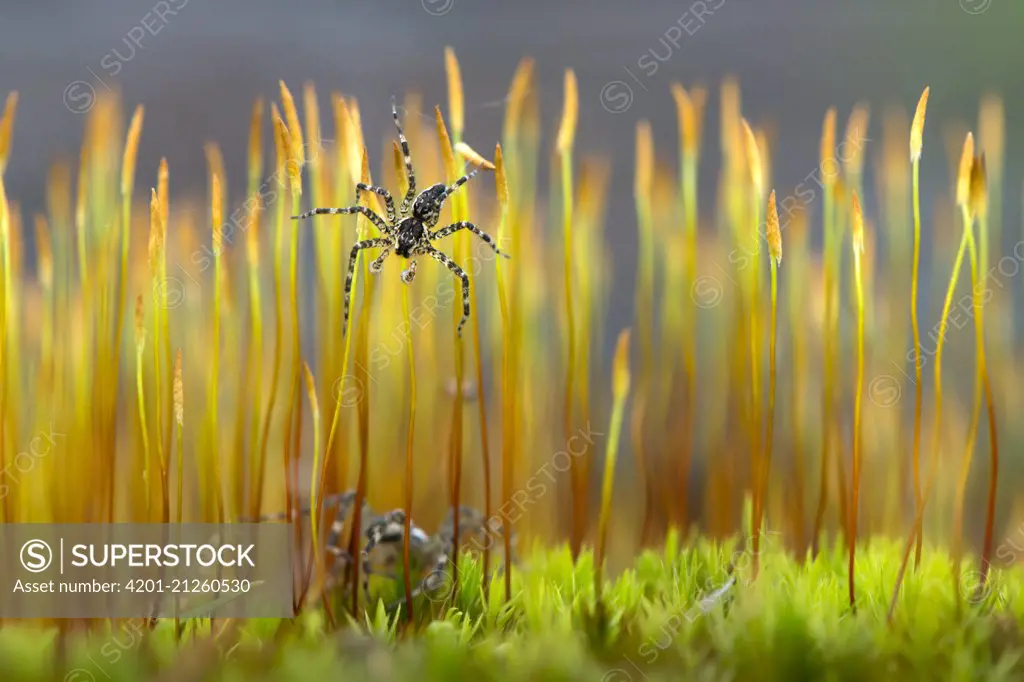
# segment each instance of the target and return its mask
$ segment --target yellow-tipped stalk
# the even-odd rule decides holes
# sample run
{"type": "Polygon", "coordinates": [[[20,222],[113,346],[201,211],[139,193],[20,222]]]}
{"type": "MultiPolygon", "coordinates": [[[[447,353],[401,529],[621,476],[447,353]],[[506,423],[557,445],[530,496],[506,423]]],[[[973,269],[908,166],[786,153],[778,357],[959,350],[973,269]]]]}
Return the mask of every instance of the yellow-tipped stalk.
{"type": "MultiPolygon", "coordinates": [[[[984,540],[980,563],[981,578],[978,592],[983,594],[990,570],[993,547],[996,497],[998,486],[999,454],[995,412],[991,383],[987,368],[983,367],[981,376],[985,393],[990,440],[990,472],[984,540]]],[[[986,271],[985,248],[989,217],[989,184],[986,163],[986,156],[984,154],[976,158],[972,166],[969,194],[971,211],[977,219],[980,233],[979,248],[981,252],[978,260],[982,270],[986,271]]],[[[984,327],[981,307],[979,298],[979,307],[976,312],[978,343],[984,345],[984,327]]],[[[980,293],[976,287],[975,294],[980,293]]]]}
{"type": "Polygon", "coordinates": [[[143,454],[144,470],[143,479],[145,487],[146,521],[152,521],[152,489],[151,462],[147,422],[146,418],[143,373],[143,358],[146,336],[144,322],[143,296],[139,294],[136,299],[135,316],[136,373],[136,383],[139,421],[143,444],[143,454]]]}
{"type": "MultiPolygon", "coordinates": [[[[11,286],[11,249],[9,209],[2,173],[0,176],[0,254],[3,270],[0,280],[0,380],[2,384],[0,388],[0,465],[7,467],[6,436],[8,393],[12,382],[8,380],[11,363],[8,350],[9,319],[8,302],[11,286]]],[[[11,502],[6,495],[0,506],[3,522],[11,522],[11,502]]]]}
{"type": "MultiPolygon", "coordinates": [[[[491,496],[490,448],[486,401],[477,400],[480,428],[484,502],[484,517],[490,519],[492,506],[491,496]]],[[[474,315],[471,321],[473,334],[475,369],[477,386],[483,386],[484,378],[481,353],[480,324],[480,315],[474,315]]],[[[460,139],[454,146],[454,150],[472,163],[485,170],[495,170],[495,165],[483,157],[460,139]]],[[[482,560],[482,568],[483,588],[485,592],[489,589],[488,580],[490,545],[484,549],[482,560]]],[[[476,310],[477,302],[475,286],[471,291],[471,304],[476,310]]]]}
{"type": "Polygon", "coordinates": [[[760,205],[764,182],[764,174],[760,152],[755,135],[746,119],[741,117],[743,151],[752,188],[751,197],[751,213],[753,228],[748,238],[754,247],[750,250],[754,255],[747,281],[750,310],[750,401],[751,408],[750,419],[752,490],[752,514],[753,548],[755,559],[754,567],[755,575],[758,567],[757,558],[759,554],[759,526],[763,504],[760,474],[762,467],[760,445],[760,373],[761,341],[759,335],[760,262],[756,256],[760,251],[760,205]]]}
{"type": "MultiPolygon", "coordinates": [[[[305,382],[312,415],[314,444],[313,445],[313,465],[311,469],[310,496],[310,509],[317,509],[318,502],[319,478],[321,470],[319,466],[320,452],[320,413],[314,378],[307,363],[303,363],[305,382]]],[[[320,578],[319,573],[322,567],[319,540],[319,519],[317,514],[311,514],[311,535],[314,558],[313,567],[314,572],[313,581],[318,582],[320,578]]]]}
{"type": "Polygon", "coordinates": [[[464,129],[464,97],[460,66],[454,51],[450,46],[446,46],[444,53],[446,78],[448,90],[449,116],[452,129],[455,133],[457,141],[461,141],[461,134],[464,129]]]}
{"type": "Polygon", "coordinates": [[[963,598],[960,581],[962,558],[962,535],[964,502],[980,415],[983,382],[986,371],[981,302],[978,279],[977,251],[973,237],[973,227],[974,217],[971,210],[971,180],[975,148],[973,134],[968,132],[964,141],[958,168],[956,188],[956,205],[960,210],[963,229],[967,236],[971,269],[972,303],[975,331],[976,370],[972,415],[962,461],[954,502],[954,523],[952,543],[953,585],[958,612],[963,598]]]}
{"type": "Polygon", "coordinates": [[[0,119],[0,175],[4,174],[9,159],[13,136],[13,127],[15,122],[17,107],[19,96],[17,91],[11,91],[6,98],[3,115],[0,119]]]}
{"type": "MultiPolygon", "coordinates": [[[[503,436],[502,441],[502,499],[507,501],[511,499],[514,470],[514,460],[510,434],[514,416],[512,400],[512,379],[510,375],[509,348],[509,312],[505,284],[506,277],[502,275],[501,258],[495,258],[495,266],[503,337],[501,360],[502,388],[502,399],[501,403],[503,436]]],[[[495,151],[495,174],[496,192],[501,212],[497,237],[498,244],[502,244],[508,218],[510,194],[501,145],[497,144],[495,151]]],[[[511,598],[511,530],[508,515],[502,515],[502,531],[504,546],[505,599],[507,603],[511,598]]]]}
{"type": "Polygon", "coordinates": [[[219,375],[222,267],[221,259],[222,253],[223,198],[221,178],[215,169],[211,167],[211,210],[212,246],[214,261],[214,293],[212,329],[212,365],[210,379],[208,401],[210,418],[209,431],[211,449],[209,455],[212,474],[213,497],[216,505],[217,522],[224,522],[224,512],[219,444],[219,375]]]}
{"type": "Polygon", "coordinates": [[[923,516],[932,491],[938,468],[938,458],[941,434],[942,398],[942,354],[947,328],[947,321],[964,255],[971,240],[969,231],[965,229],[961,237],[960,244],[957,252],[940,319],[935,352],[935,404],[933,442],[930,472],[911,533],[907,540],[902,564],[898,573],[889,613],[890,622],[909,556],[912,543],[916,540],[916,545],[920,549],[923,516]]]}
{"type": "MultiPolygon", "coordinates": [[[[356,338],[354,363],[357,370],[355,376],[362,390],[358,404],[359,466],[352,529],[362,528],[362,508],[366,493],[369,457],[369,437],[370,377],[367,369],[368,359],[368,341],[370,318],[370,302],[373,298],[375,278],[369,277],[367,258],[360,256],[363,268],[368,272],[359,313],[359,325],[356,338]]],[[[358,612],[359,561],[352,572],[351,605],[353,616],[358,612]]],[[[373,184],[369,168],[369,162],[365,147],[363,147],[358,175],[363,183],[369,185],[373,184]]],[[[356,531],[351,533],[349,551],[352,556],[360,556],[361,533],[356,531]]],[[[360,196],[365,200],[367,206],[379,213],[380,207],[375,194],[364,193],[360,196]]],[[[369,228],[367,219],[357,217],[357,233],[361,240],[369,228]]],[[[358,108],[352,103],[353,121],[358,121],[358,108]]],[[[357,131],[358,125],[353,122],[353,129],[357,131]]],[[[346,336],[346,360],[348,351],[346,336]]],[[[406,532],[404,537],[409,538],[410,533],[406,532]]]]}
{"type": "Polygon", "coordinates": [[[824,373],[822,403],[822,423],[819,494],[814,526],[811,540],[813,552],[817,552],[828,502],[828,481],[832,460],[833,411],[835,396],[835,349],[838,344],[833,319],[837,317],[834,309],[837,304],[838,250],[835,243],[833,206],[835,182],[834,175],[824,173],[824,166],[835,157],[836,108],[830,107],[826,112],[820,146],[820,165],[818,170],[822,172],[824,188],[822,219],[825,267],[825,329],[823,347],[824,373]]]}
{"type": "Polygon", "coordinates": [[[853,427],[852,478],[852,489],[849,504],[848,537],[849,560],[848,571],[849,598],[851,608],[856,610],[855,595],[855,559],[861,473],[861,422],[864,376],[864,294],[862,264],[862,258],[864,251],[864,222],[858,193],[855,189],[852,193],[852,244],[855,288],[857,307],[857,367],[853,427]]]}
{"type": "MultiPolygon", "coordinates": [[[[455,386],[449,442],[449,456],[451,476],[451,511],[453,518],[453,594],[458,587],[459,571],[458,563],[459,551],[461,490],[462,478],[463,427],[464,345],[462,337],[456,332],[455,337],[455,386]]],[[[435,123],[445,174],[449,184],[459,177],[453,150],[453,144],[439,107],[435,107],[435,123]]],[[[461,103],[461,83],[456,63],[453,56],[445,60],[449,82],[450,106],[458,113],[461,103]]],[[[469,219],[465,201],[467,194],[465,190],[452,196],[452,220],[457,222],[469,219]]],[[[456,260],[462,261],[465,241],[457,238],[455,242],[456,260]]],[[[461,318],[460,306],[453,305],[453,324],[457,327],[461,318]]],[[[475,289],[470,281],[471,306],[475,309],[475,289]]],[[[456,142],[461,131],[456,129],[456,142]]],[[[445,55],[452,54],[449,48],[445,55]]]]}
{"type": "Polygon", "coordinates": [[[605,459],[600,514],[598,524],[598,536],[594,559],[595,597],[599,606],[603,602],[603,569],[615,471],[625,403],[630,387],[631,379],[629,358],[631,329],[627,328],[619,333],[614,357],[612,382],[613,404],[605,459]]]}
{"type": "MultiPolygon", "coordinates": [[[[405,342],[409,372],[409,417],[406,440],[405,481],[405,538],[409,537],[412,512],[414,477],[414,439],[417,396],[415,358],[411,334],[412,328],[409,301],[409,286],[402,286],[403,313],[406,329],[410,330],[405,342]]],[[[403,577],[405,593],[405,600],[408,622],[414,622],[413,599],[410,569],[410,545],[408,538],[403,544],[403,562],[404,566],[403,577]]],[[[411,261],[408,273],[413,276],[415,272],[415,261],[411,261]]]]}
{"type": "MultiPolygon", "coordinates": [[[[915,398],[912,460],[916,510],[921,516],[922,495],[920,473],[920,443],[922,392],[922,371],[920,333],[918,318],[918,286],[920,262],[920,215],[919,192],[919,168],[923,142],[923,131],[930,88],[926,86],[919,100],[912,123],[910,133],[910,158],[912,166],[912,189],[914,232],[911,295],[911,321],[914,347],[915,369],[915,398]]],[[[918,526],[913,530],[917,537],[915,557],[915,568],[919,564],[922,546],[921,528],[918,526]]]]}
{"type": "Polygon", "coordinates": [[[774,189],[769,196],[766,217],[766,238],[769,250],[771,287],[770,302],[771,307],[769,349],[769,385],[767,421],[763,460],[758,479],[754,482],[759,492],[755,498],[758,502],[752,526],[754,549],[753,569],[755,579],[758,573],[760,558],[759,543],[763,521],[765,502],[769,482],[773,440],[776,384],[777,292],[777,272],[782,260],[782,238],[774,189]]]}
{"type": "Polygon", "coordinates": [[[182,368],[182,352],[179,347],[176,354],[173,373],[173,411],[176,428],[177,458],[176,462],[177,474],[176,523],[181,524],[183,520],[183,492],[184,474],[183,451],[183,430],[184,396],[182,368]]]}
{"type": "MultiPolygon", "coordinates": [[[[556,145],[561,171],[561,190],[563,205],[563,271],[567,327],[567,353],[563,413],[564,436],[568,438],[572,435],[577,390],[575,377],[577,345],[576,330],[576,313],[573,304],[573,266],[572,262],[573,246],[573,164],[572,155],[578,116],[578,97],[576,77],[572,69],[565,71],[564,86],[564,105],[556,145]]],[[[586,500],[586,462],[570,461],[570,472],[572,495],[572,528],[570,545],[574,559],[578,558],[585,530],[586,500]]]]}
{"type": "Polygon", "coordinates": [[[122,228],[121,257],[119,281],[120,285],[120,300],[118,312],[117,333],[114,340],[116,357],[120,347],[126,293],[128,288],[128,256],[130,248],[131,218],[131,201],[134,182],[138,146],[143,122],[144,110],[143,105],[138,105],[133,115],[127,136],[123,155],[120,187],[122,206],[121,224],[122,228]]]}
{"type": "MultiPolygon", "coordinates": [[[[680,84],[672,84],[672,92],[677,109],[680,145],[680,193],[683,205],[685,244],[683,276],[685,284],[690,291],[695,286],[697,266],[697,173],[700,145],[702,109],[705,91],[697,89],[687,93],[680,84]]],[[[685,322],[688,332],[683,342],[683,359],[687,378],[686,411],[683,429],[685,442],[682,448],[682,456],[678,494],[681,524],[684,532],[688,522],[689,476],[692,458],[696,404],[696,349],[697,345],[695,316],[692,307],[687,307],[685,322]]]]}
{"type": "MultiPolygon", "coordinates": [[[[184,473],[183,440],[184,395],[182,369],[182,352],[179,347],[176,353],[173,371],[172,388],[173,408],[176,436],[176,459],[177,481],[176,510],[176,523],[180,526],[183,521],[183,495],[184,473]]],[[[180,622],[178,616],[178,600],[175,599],[175,631],[181,633],[180,622]]]]}
{"type": "Polygon", "coordinates": [[[866,104],[859,104],[852,111],[848,119],[844,137],[844,154],[842,158],[848,185],[859,194],[863,193],[862,182],[865,144],[866,136],[870,120],[870,111],[866,104]]]}
{"type": "MultiPolygon", "coordinates": [[[[299,454],[289,441],[289,435],[294,434],[296,441],[301,431],[299,424],[301,419],[300,406],[301,341],[300,336],[298,290],[298,257],[301,230],[293,229],[291,233],[289,257],[289,290],[291,294],[292,356],[291,391],[288,402],[289,410],[286,423],[283,462],[286,481],[291,481],[290,463],[297,467],[299,454]]],[[[291,215],[298,215],[301,211],[302,179],[302,169],[306,161],[302,130],[293,97],[283,81],[279,81],[283,109],[287,126],[287,134],[284,139],[287,158],[287,171],[291,200],[291,215]]],[[[292,487],[286,483],[286,499],[291,509],[292,487]]]]}
{"type": "Polygon", "coordinates": [[[166,430],[164,406],[170,403],[173,396],[169,393],[165,395],[164,391],[171,388],[169,380],[165,390],[164,371],[171,372],[172,362],[167,317],[166,285],[166,228],[169,211],[169,172],[166,158],[161,158],[155,194],[151,192],[149,265],[153,303],[153,367],[155,396],[156,446],[157,457],[161,467],[164,521],[168,521],[169,507],[169,497],[167,472],[169,456],[169,440],[165,442],[165,430],[169,439],[172,431],[173,410],[167,409],[166,430]]]}
{"type": "MultiPolygon", "coordinates": [[[[254,500],[252,507],[252,516],[257,516],[262,506],[267,451],[270,427],[276,402],[281,366],[283,328],[282,283],[282,261],[281,256],[284,226],[283,209],[285,202],[278,201],[274,219],[275,231],[272,251],[273,263],[275,321],[274,350],[267,409],[264,419],[259,448],[260,458],[257,470],[258,482],[253,492],[254,500]]],[[[276,105],[272,104],[272,121],[274,132],[276,171],[278,177],[285,172],[288,162],[287,140],[288,132],[278,112],[276,105]]]]}
{"type": "MultiPolygon", "coordinates": [[[[259,435],[260,413],[259,406],[262,400],[263,338],[263,321],[260,278],[259,274],[262,201],[258,191],[250,195],[250,203],[246,241],[246,251],[249,279],[250,309],[252,337],[249,354],[253,378],[252,393],[249,397],[256,409],[253,410],[250,429],[250,498],[255,500],[255,493],[259,485],[261,465],[259,435]]],[[[250,516],[258,516],[258,510],[250,509],[250,516]]]]}
{"type": "Polygon", "coordinates": [[[630,430],[635,459],[644,497],[644,515],[639,537],[641,545],[647,542],[653,518],[654,503],[645,445],[645,426],[646,407],[651,381],[653,350],[652,334],[653,322],[652,303],[654,295],[654,258],[652,196],[654,165],[654,145],[650,122],[640,121],[636,128],[636,152],[634,193],[639,233],[637,281],[635,306],[636,324],[639,331],[641,363],[640,376],[632,411],[630,430]]]}

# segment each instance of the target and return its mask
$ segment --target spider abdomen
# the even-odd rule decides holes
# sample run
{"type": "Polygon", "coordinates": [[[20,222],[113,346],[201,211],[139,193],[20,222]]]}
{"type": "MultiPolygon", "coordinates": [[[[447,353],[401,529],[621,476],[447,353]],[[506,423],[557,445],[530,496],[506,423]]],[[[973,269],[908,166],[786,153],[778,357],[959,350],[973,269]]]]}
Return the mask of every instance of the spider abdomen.
{"type": "Polygon", "coordinates": [[[415,252],[416,247],[422,242],[425,237],[425,229],[423,223],[414,217],[410,217],[405,219],[399,224],[396,237],[396,242],[395,253],[404,258],[410,258],[415,252]]]}

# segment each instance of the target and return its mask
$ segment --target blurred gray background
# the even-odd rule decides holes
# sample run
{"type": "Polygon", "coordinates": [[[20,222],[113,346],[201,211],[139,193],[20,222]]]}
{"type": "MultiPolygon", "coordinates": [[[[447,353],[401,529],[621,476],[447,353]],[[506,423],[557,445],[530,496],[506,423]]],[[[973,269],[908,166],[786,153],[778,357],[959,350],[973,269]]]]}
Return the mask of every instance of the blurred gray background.
{"type": "MultiPolygon", "coordinates": [[[[838,106],[841,126],[855,101],[872,104],[870,137],[880,145],[882,106],[896,102],[911,112],[924,85],[932,86],[922,174],[924,212],[931,210],[927,193],[949,187],[942,127],[957,120],[975,125],[979,97],[990,89],[1006,97],[1008,125],[1008,189],[1005,200],[1006,238],[1015,241],[1020,233],[1020,129],[1014,125],[1024,101],[1019,65],[1024,5],[1008,0],[758,0],[647,0],[639,2],[596,0],[378,0],[374,2],[238,0],[95,0],[91,2],[3,1],[0,35],[0,94],[15,88],[21,95],[12,160],[7,174],[8,190],[29,211],[41,209],[46,167],[58,156],[77,158],[85,107],[92,92],[115,86],[124,93],[127,107],[145,103],[146,120],[140,149],[138,187],[151,186],[160,155],[169,157],[174,194],[206,192],[203,142],[216,139],[224,150],[233,197],[243,190],[245,144],[250,103],[260,94],[276,99],[278,78],[298,92],[308,78],[316,83],[326,111],[332,89],[359,98],[370,150],[392,132],[388,98],[414,88],[423,93],[425,107],[446,103],[442,48],[452,45],[461,61],[467,100],[467,141],[486,153],[498,139],[503,113],[501,105],[517,62],[524,54],[535,57],[549,143],[559,116],[563,69],[573,67],[578,75],[581,104],[577,150],[611,155],[616,183],[608,229],[625,273],[634,261],[634,216],[631,199],[634,126],[641,117],[651,120],[662,156],[674,162],[676,143],[675,112],[669,90],[672,80],[712,87],[705,133],[704,206],[708,206],[718,161],[717,84],[728,73],[741,79],[744,114],[753,121],[773,120],[777,126],[773,186],[787,194],[816,167],[821,120],[828,105],[838,106]]],[[[628,317],[630,291],[625,286],[612,303],[628,317]]]]}
{"type": "Polygon", "coordinates": [[[922,177],[923,189],[948,187],[942,126],[959,119],[974,126],[979,96],[992,89],[1006,97],[1008,125],[1007,234],[1018,236],[1021,165],[1014,149],[1021,138],[1016,123],[1024,98],[1019,66],[1024,5],[1008,0],[758,0],[647,0],[639,2],[596,0],[379,0],[374,2],[237,0],[95,0],[91,2],[3,1],[0,35],[0,93],[17,88],[21,96],[13,156],[7,178],[10,193],[29,210],[41,209],[46,168],[58,155],[76,157],[82,134],[83,108],[91,91],[116,86],[124,93],[127,107],[145,103],[146,119],[139,160],[139,186],[150,186],[160,155],[168,156],[175,194],[205,192],[204,141],[217,140],[225,152],[234,197],[242,190],[246,127],[251,102],[260,94],[277,97],[277,79],[284,79],[296,93],[307,78],[316,82],[325,109],[332,89],[358,97],[371,151],[390,132],[389,96],[414,88],[423,93],[425,106],[446,103],[442,48],[452,45],[460,59],[466,87],[468,142],[487,153],[499,137],[502,103],[517,61],[526,54],[536,58],[544,117],[553,136],[560,108],[563,69],[573,67],[578,75],[581,101],[578,150],[611,155],[618,184],[608,225],[625,264],[632,261],[633,215],[631,203],[633,130],[638,118],[651,120],[661,153],[672,161],[676,152],[675,113],[668,87],[673,80],[711,85],[706,134],[705,190],[710,190],[717,162],[717,85],[726,73],[740,77],[745,115],[752,120],[775,120],[778,129],[773,185],[787,193],[816,166],[821,120],[828,105],[839,107],[841,125],[855,101],[872,104],[871,136],[879,145],[881,105],[900,103],[911,112],[924,85],[932,86],[922,177]],[[632,89],[628,101],[620,83],[605,91],[614,114],[601,104],[602,89],[615,80],[632,89]],[[678,45],[660,42],[671,30],[678,45]]]}

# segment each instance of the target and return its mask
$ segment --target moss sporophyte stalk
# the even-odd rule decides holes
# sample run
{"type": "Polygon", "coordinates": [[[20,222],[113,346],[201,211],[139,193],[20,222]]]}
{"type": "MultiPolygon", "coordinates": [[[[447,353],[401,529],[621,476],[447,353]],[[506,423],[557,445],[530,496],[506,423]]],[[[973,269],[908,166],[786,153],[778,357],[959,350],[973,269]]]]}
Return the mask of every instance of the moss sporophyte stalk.
{"type": "MultiPolygon", "coordinates": [[[[8,95],[0,125],[0,510],[5,524],[117,522],[285,524],[294,560],[288,619],[210,619],[181,602],[168,618],[141,618],[137,646],[111,647],[123,635],[112,618],[7,620],[0,629],[0,665],[26,679],[144,679],[189,668],[231,679],[304,679],[370,672],[377,678],[453,679],[455,669],[481,679],[657,679],[671,675],[713,679],[927,679],[961,673],[992,679],[1020,678],[1023,607],[1015,515],[1013,445],[1019,339],[1011,328],[1021,247],[1003,253],[1002,194],[1008,171],[1002,100],[986,94],[976,128],[953,126],[959,159],[949,197],[933,185],[931,130],[942,131],[953,110],[938,91],[925,129],[930,89],[917,84],[903,93],[917,113],[822,106],[818,153],[790,188],[777,160],[798,158],[775,133],[770,114],[742,100],[739,82],[658,84],[672,99],[676,121],[627,120],[634,165],[625,176],[592,146],[593,121],[583,72],[562,67],[557,101],[541,102],[540,67],[525,57],[511,75],[499,139],[486,139],[475,92],[451,47],[442,56],[448,92],[412,92],[385,102],[281,82],[248,108],[245,159],[211,141],[203,148],[206,191],[186,197],[168,150],[151,150],[152,105],[101,92],[87,115],[80,159],[53,164],[41,209],[10,195],[18,165],[16,92],[8,95]],[[706,114],[716,110],[721,154],[706,154],[706,114]],[[636,224],[616,224],[624,192],[636,224]],[[372,118],[385,138],[366,140],[363,122],[372,118]]],[[[690,9],[704,21],[729,8],[707,6],[690,9]]],[[[664,36],[682,46],[688,23],[664,36]]]]}

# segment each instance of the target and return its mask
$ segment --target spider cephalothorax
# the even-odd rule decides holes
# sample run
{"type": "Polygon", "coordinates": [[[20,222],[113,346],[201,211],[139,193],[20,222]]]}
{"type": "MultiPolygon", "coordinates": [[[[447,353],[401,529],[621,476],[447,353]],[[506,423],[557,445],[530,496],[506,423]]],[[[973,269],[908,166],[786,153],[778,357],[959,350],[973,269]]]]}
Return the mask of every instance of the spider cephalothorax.
{"type": "MultiPolygon", "coordinates": [[[[315,208],[292,219],[303,219],[315,215],[361,213],[378,228],[384,236],[357,242],[352,248],[345,288],[344,324],[347,329],[352,281],[358,253],[366,248],[382,248],[381,254],[369,265],[370,273],[378,274],[391,251],[406,260],[421,255],[429,256],[449,269],[462,282],[463,316],[457,329],[459,337],[470,313],[468,275],[446,255],[434,247],[432,243],[463,229],[469,230],[478,236],[499,255],[508,258],[507,254],[499,250],[491,237],[477,228],[473,223],[465,221],[457,222],[437,230],[433,230],[439,220],[444,201],[461,186],[477,174],[476,169],[458,179],[450,185],[436,184],[425,189],[417,195],[415,178],[409,148],[400,123],[394,99],[392,99],[392,112],[403,152],[408,185],[408,189],[397,211],[392,196],[385,188],[357,183],[357,203],[361,191],[373,192],[383,198],[387,215],[386,219],[361,204],[345,208],[315,208]]],[[[402,280],[408,284],[413,281],[416,271],[416,260],[411,260],[408,268],[402,272],[402,280]]]]}

